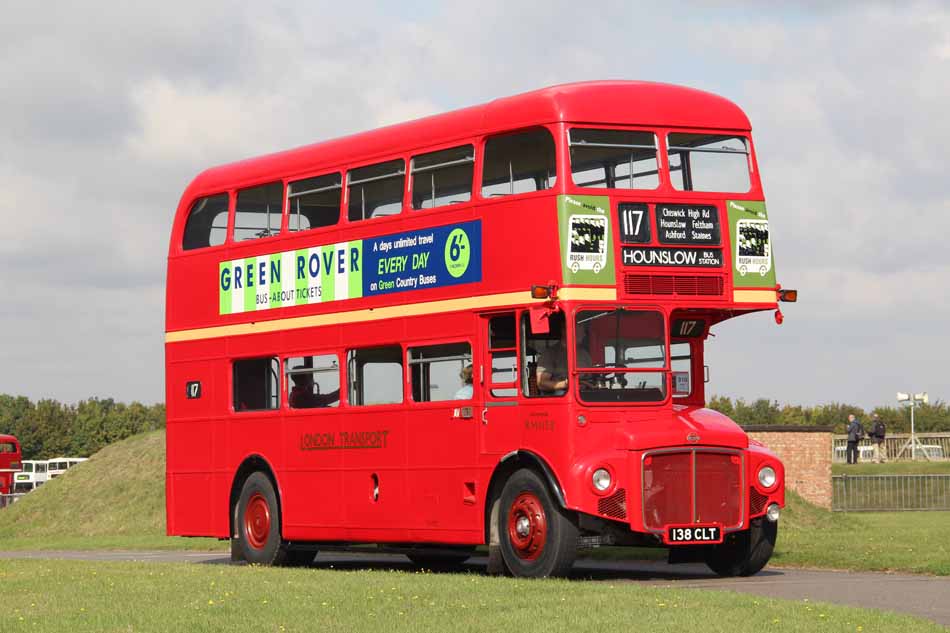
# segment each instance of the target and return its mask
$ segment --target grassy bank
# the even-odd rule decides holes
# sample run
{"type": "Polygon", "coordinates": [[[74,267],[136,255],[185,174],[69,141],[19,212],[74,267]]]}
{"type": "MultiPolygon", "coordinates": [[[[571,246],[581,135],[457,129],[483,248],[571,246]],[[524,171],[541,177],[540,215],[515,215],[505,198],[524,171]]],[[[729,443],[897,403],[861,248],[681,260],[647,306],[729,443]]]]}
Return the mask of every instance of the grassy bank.
{"type": "Polygon", "coordinates": [[[12,506],[0,511],[0,549],[41,548],[45,549],[152,548],[221,549],[217,540],[169,538],[165,536],[164,485],[164,431],[157,431],[136,436],[109,446],[92,456],[90,460],[77,466],[25,496],[12,506]]]}
{"type": "Polygon", "coordinates": [[[626,630],[661,631],[747,632],[868,631],[937,632],[945,629],[927,621],[907,616],[817,603],[784,601],[724,592],[645,587],[634,583],[530,581],[469,575],[368,571],[304,570],[171,564],[158,566],[135,563],[92,563],[57,561],[0,561],[0,579],[4,588],[4,608],[0,613],[0,630],[11,633],[19,631],[154,631],[169,632],[234,631],[273,632],[316,631],[439,631],[443,632],[508,630],[583,631],[626,630]]]}

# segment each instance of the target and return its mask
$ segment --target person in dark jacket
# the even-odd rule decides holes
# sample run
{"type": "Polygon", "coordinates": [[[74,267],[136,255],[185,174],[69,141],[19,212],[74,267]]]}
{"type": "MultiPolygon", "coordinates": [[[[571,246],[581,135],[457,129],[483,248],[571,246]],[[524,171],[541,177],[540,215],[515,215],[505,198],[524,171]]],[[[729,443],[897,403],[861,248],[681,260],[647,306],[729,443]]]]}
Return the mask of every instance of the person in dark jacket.
{"type": "Polygon", "coordinates": [[[886,427],[884,423],[879,417],[876,412],[872,417],[872,424],[870,436],[873,443],[874,453],[873,459],[875,463],[886,463],[886,447],[885,443],[886,427]]]}
{"type": "Polygon", "coordinates": [[[861,423],[853,413],[848,416],[849,423],[847,429],[847,446],[846,455],[848,464],[856,464],[858,461],[858,443],[864,436],[864,429],[861,423]]]}

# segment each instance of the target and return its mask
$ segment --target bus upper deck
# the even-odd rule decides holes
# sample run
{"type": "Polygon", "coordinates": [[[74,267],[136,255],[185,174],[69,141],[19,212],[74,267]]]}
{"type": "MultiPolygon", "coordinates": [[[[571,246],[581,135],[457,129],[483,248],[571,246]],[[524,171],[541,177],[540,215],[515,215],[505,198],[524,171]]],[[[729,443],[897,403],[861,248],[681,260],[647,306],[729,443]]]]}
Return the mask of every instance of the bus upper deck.
{"type": "Polygon", "coordinates": [[[748,120],[739,107],[716,95],[677,86],[639,82],[594,82],[549,88],[415,121],[212,169],[198,176],[184,193],[174,222],[169,253],[166,339],[170,343],[322,324],[307,316],[346,311],[357,318],[381,307],[406,303],[405,291],[431,311],[458,309],[460,297],[487,307],[523,302],[533,284],[560,286],[561,297],[673,304],[705,312],[711,322],[749,311],[776,308],[778,296],[767,217],[748,120]]]}

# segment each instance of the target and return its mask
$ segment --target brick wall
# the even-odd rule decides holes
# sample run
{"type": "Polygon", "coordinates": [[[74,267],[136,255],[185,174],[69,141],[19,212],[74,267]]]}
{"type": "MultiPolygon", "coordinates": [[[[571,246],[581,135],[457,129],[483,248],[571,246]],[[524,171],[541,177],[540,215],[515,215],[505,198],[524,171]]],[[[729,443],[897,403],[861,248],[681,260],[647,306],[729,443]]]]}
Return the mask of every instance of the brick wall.
{"type": "Polygon", "coordinates": [[[832,427],[770,426],[745,426],[744,429],[750,437],[764,444],[782,460],[786,471],[786,486],[796,492],[805,499],[819,506],[830,509],[832,502],[832,485],[831,474],[832,452],[832,427]]]}

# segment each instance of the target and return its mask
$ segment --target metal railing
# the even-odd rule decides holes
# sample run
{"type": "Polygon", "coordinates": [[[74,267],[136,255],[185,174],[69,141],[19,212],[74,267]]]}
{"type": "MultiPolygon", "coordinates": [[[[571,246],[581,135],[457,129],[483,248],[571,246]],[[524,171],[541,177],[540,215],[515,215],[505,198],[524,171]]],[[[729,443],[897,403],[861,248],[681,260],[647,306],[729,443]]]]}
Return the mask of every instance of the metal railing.
{"type": "Polygon", "coordinates": [[[832,510],[837,511],[917,511],[950,510],[950,475],[841,475],[832,477],[832,510]]]}
{"type": "MultiPolygon", "coordinates": [[[[916,453],[918,461],[945,461],[950,459],[950,433],[916,433],[917,443],[916,453]]],[[[888,461],[910,461],[912,453],[910,445],[910,434],[888,434],[884,442],[888,461]]],[[[832,459],[833,463],[844,463],[846,459],[846,453],[847,435],[833,435],[832,459]]],[[[873,443],[867,438],[859,442],[859,462],[870,462],[873,458],[873,443]]]]}

